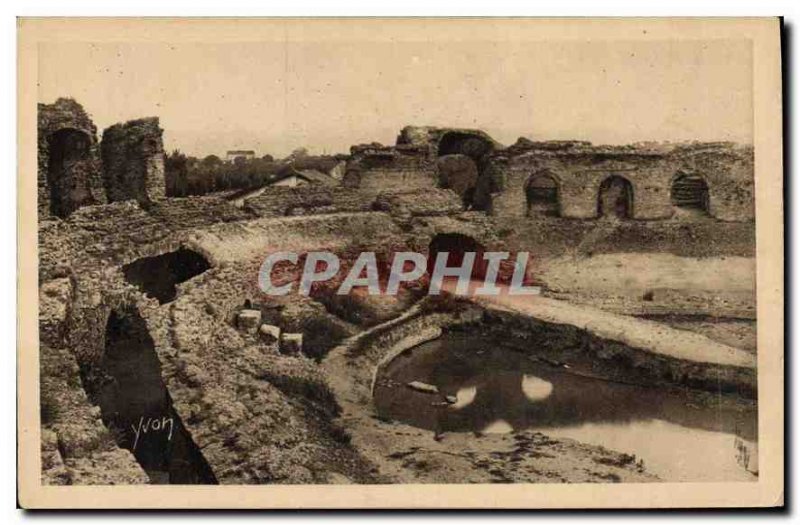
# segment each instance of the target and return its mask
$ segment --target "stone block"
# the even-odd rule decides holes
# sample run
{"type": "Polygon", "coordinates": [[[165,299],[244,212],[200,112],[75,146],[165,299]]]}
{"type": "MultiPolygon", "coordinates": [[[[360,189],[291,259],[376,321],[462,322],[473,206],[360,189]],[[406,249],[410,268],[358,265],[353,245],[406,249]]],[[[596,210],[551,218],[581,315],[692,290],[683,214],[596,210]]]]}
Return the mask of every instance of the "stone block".
{"type": "Polygon", "coordinates": [[[281,332],[280,328],[278,326],[266,324],[262,324],[259,328],[259,336],[261,340],[268,343],[272,343],[280,340],[281,332]]]}
{"type": "Polygon", "coordinates": [[[295,355],[302,352],[303,342],[303,333],[283,333],[280,338],[281,342],[280,352],[284,354],[295,355]]]}
{"type": "Polygon", "coordinates": [[[241,329],[250,332],[255,332],[261,323],[261,319],[262,315],[260,310],[248,310],[250,309],[240,311],[237,317],[237,326],[241,329]]]}
{"type": "Polygon", "coordinates": [[[406,384],[411,389],[421,392],[431,394],[438,394],[439,390],[437,386],[426,383],[419,381],[413,381],[406,384]]]}

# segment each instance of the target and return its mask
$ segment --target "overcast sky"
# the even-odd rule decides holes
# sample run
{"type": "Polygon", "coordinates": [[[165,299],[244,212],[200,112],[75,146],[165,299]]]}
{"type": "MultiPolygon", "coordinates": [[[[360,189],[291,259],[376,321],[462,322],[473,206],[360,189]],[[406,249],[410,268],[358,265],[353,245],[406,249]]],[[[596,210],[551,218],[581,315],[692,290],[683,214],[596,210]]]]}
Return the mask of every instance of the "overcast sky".
{"type": "Polygon", "coordinates": [[[40,44],[39,101],[49,103],[61,96],[74,96],[90,114],[100,130],[114,123],[144,116],[160,116],[167,150],[178,149],[193,155],[222,154],[229,149],[251,149],[280,157],[303,145],[313,153],[348,152],[351,144],[376,141],[392,145],[400,128],[409,124],[482,128],[503,144],[511,144],[521,135],[537,140],[576,139],[615,144],[647,140],[730,140],[749,143],[752,139],[752,108],[751,49],[748,41],[674,41],[646,42],[595,41],[543,42],[373,42],[120,43],[74,43],[40,44]]]}

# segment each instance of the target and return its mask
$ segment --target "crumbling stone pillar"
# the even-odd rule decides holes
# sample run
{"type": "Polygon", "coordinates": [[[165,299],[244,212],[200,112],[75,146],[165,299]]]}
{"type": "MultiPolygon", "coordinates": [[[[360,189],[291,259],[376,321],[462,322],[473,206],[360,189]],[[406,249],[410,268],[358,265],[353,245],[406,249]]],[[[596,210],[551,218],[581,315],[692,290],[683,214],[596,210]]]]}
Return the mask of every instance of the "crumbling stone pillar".
{"type": "Polygon", "coordinates": [[[109,202],[136,199],[141,205],[147,205],[154,201],[165,197],[166,189],[164,170],[164,153],[162,139],[163,130],[159,126],[158,117],[149,117],[114,125],[104,130],[101,145],[104,183],[109,202]]]}
{"type": "Polygon", "coordinates": [[[82,106],[73,99],[60,98],[53,104],[38,104],[38,215],[41,220],[51,216],[66,217],[80,207],[93,204],[101,204],[106,202],[97,154],[97,143],[96,128],[82,106]]]}
{"type": "Polygon", "coordinates": [[[498,217],[505,218],[518,218],[526,216],[527,202],[524,185],[529,175],[526,171],[508,169],[503,169],[500,176],[501,182],[501,191],[492,196],[492,214],[498,217]]]}

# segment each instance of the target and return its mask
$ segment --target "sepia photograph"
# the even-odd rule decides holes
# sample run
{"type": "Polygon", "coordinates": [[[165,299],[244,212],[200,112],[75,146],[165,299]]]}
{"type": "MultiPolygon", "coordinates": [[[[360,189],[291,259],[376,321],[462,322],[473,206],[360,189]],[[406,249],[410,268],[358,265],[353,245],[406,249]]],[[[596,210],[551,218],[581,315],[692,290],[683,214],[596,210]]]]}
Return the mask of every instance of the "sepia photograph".
{"type": "Polygon", "coordinates": [[[783,181],[781,154],[781,19],[719,19],[139,19],[20,18],[19,22],[19,418],[21,502],[26,507],[408,508],[523,507],[706,507],[781,505],[783,487],[783,181]]]}

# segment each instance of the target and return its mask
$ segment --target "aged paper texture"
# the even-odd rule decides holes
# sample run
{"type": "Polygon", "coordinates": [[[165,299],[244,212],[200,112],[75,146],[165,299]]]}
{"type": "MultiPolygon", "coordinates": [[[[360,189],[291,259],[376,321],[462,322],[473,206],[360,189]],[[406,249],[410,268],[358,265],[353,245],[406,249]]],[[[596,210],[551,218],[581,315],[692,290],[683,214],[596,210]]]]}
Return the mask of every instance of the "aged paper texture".
{"type": "Polygon", "coordinates": [[[782,134],[780,20],[768,19],[135,19],[19,19],[19,347],[19,499],[25,508],[608,508],[782,506],[784,465],[782,134]]]}

